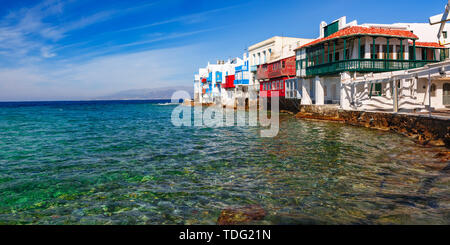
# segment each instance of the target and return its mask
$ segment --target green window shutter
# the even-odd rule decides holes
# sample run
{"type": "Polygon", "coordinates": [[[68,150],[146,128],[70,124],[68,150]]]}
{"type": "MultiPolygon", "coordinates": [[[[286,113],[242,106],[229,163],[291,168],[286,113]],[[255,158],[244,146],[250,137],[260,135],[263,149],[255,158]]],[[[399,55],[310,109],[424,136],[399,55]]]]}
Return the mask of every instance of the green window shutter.
{"type": "Polygon", "coordinates": [[[381,96],[382,94],[382,84],[380,83],[376,83],[375,86],[375,90],[377,94],[375,95],[377,96],[381,96]]]}
{"type": "Polygon", "coordinates": [[[325,37],[327,37],[335,33],[339,30],[339,22],[337,21],[328,25],[324,28],[324,33],[325,37]]]}

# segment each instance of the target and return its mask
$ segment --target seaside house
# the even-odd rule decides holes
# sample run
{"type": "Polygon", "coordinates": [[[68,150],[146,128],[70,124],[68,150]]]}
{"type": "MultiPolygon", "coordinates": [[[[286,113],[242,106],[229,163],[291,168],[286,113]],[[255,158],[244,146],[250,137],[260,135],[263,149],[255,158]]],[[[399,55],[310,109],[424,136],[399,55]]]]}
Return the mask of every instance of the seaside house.
{"type": "Polygon", "coordinates": [[[226,82],[226,74],[231,72],[233,68],[232,60],[226,62],[222,60],[218,60],[216,64],[212,64],[208,62],[207,68],[200,69],[199,74],[199,79],[202,85],[202,97],[201,99],[202,103],[209,103],[222,104],[222,84],[226,82]]]}
{"type": "MultiPolygon", "coordinates": [[[[238,67],[242,67],[245,63],[246,62],[242,59],[238,57],[237,57],[227,62],[225,67],[224,68],[225,78],[222,83],[222,88],[221,92],[222,98],[221,105],[234,107],[236,104],[236,87],[237,83],[236,82],[238,77],[242,75],[238,70],[238,67]]],[[[245,55],[244,58],[245,60],[245,55]]]]}
{"type": "MultiPolygon", "coordinates": [[[[239,105],[240,101],[242,101],[240,106],[244,106],[248,107],[249,105],[249,99],[252,99],[249,93],[250,80],[249,61],[246,53],[244,53],[242,61],[240,64],[235,66],[235,81],[234,79],[235,91],[236,101],[235,105],[239,105]]],[[[255,99],[257,98],[252,98],[255,99]]]]}
{"type": "Polygon", "coordinates": [[[270,91],[276,90],[280,91],[284,91],[284,82],[288,77],[293,76],[290,72],[292,60],[295,53],[294,48],[312,41],[312,39],[295,38],[289,37],[274,36],[274,37],[268,39],[253,45],[248,48],[249,56],[249,79],[250,89],[258,96],[261,89],[269,90],[269,81],[275,87],[270,87],[270,91]],[[268,71],[269,67],[271,71],[269,75],[268,71]]]}
{"type": "MultiPolygon", "coordinates": [[[[441,61],[448,57],[448,51],[437,42],[437,38],[431,38],[437,34],[427,29],[428,24],[400,23],[387,25],[381,24],[366,24],[358,25],[356,21],[347,23],[344,16],[329,24],[322,22],[320,26],[320,36],[315,40],[296,48],[297,75],[301,84],[295,92],[301,94],[303,104],[314,104],[318,105],[329,104],[342,104],[348,92],[343,87],[343,80],[348,81],[348,77],[353,77],[383,72],[390,72],[423,67],[427,64],[441,61]]],[[[368,97],[383,96],[389,88],[389,84],[374,83],[369,86],[364,87],[362,93],[366,93],[368,97]]]]}
{"type": "Polygon", "coordinates": [[[284,58],[266,64],[260,65],[260,68],[258,68],[257,76],[260,81],[260,98],[265,96],[269,97],[275,96],[272,92],[277,91],[277,95],[281,98],[285,97],[285,82],[286,80],[294,78],[296,74],[295,61],[295,56],[284,58]]]}
{"type": "Polygon", "coordinates": [[[206,93],[206,92],[209,87],[207,83],[208,71],[206,68],[200,68],[198,74],[195,74],[194,79],[194,102],[199,103],[204,103],[204,97],[206,93]]]}

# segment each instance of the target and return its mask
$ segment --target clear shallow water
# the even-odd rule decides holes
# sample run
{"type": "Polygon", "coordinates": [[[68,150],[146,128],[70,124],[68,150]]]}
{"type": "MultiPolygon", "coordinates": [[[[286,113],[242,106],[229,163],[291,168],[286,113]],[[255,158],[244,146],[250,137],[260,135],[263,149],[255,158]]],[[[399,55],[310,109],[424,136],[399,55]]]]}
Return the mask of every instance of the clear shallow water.
{"type": "Polygon", "coordinates": [[[450,224],[450,174],[444,167],[449,165],[434,156],[443,149],[422,149],[406,138],[395,134],[332,123],[301,121],[287,115],[282,117],[280,132],[276,138],[259,138],[259,129],[242,127],[222,128],[174,128],[170,122],[171,111],[176,106],[145,102],[80,102],[76,103],[18,104],[0,104],[0,224],[215,224],[222,208],[258,205],[267,210],[268,216],[257,224],[450,224]]]}

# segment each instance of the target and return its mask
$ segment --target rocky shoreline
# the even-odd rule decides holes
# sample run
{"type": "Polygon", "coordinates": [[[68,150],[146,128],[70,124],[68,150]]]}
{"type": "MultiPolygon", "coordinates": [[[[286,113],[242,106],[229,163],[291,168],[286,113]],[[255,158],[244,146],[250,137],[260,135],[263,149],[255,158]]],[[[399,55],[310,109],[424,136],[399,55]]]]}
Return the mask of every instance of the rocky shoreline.
{"type": "Polygon", "coordinates": [[[330,106],[301,106],[300,111],[296,114],[296,118],[303,119],[323,120],[339,122],[354,126],[360,126],[374,129],[399,133],[412,139],[417,143],[426,146],[434,146],[450,148],[450,119],[438,118],[418,115],[382,112],[353,111],[343,110],[330,106]]]}

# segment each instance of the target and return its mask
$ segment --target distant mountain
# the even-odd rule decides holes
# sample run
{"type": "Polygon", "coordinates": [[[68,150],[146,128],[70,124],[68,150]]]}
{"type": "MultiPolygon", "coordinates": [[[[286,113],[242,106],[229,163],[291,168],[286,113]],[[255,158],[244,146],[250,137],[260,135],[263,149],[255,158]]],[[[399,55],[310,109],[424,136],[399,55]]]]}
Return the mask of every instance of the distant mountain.
{"type": "Polygon", "coordinates": [[[171,99],[172,95],[177,91],[184,91],[188,92],[193,99],[193,87],[181,86],[183,87],[169,87],[165,88],[143,89],[138,89],[121,91],[113,94],[99,97],[94,99],[101,100],[140,100],[167,99],[171,99]]]}

